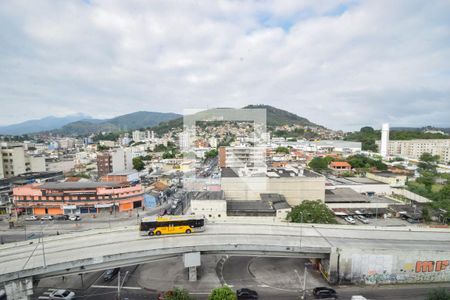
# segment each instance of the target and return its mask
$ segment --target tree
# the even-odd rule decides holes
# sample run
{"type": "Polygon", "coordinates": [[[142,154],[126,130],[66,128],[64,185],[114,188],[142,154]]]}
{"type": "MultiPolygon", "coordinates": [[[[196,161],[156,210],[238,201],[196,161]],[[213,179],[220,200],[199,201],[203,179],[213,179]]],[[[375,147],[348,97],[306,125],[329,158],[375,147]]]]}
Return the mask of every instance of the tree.
{"type": "Polygon", "coordinates": [[[195,300],[195,298],[191,297],[187,291],[183,289],[175,288],[173,290],[165,292],[164,296],[164,300],[195,300]]]}
{"type": "Polygon", "coordinates": [[[222,286],[224,287],[215,288],[211,293],[208,298],[208,300],[237,300],[237,297],[235,293],[231,288],[227,286],[222,286]]]}
{"type": "Polygon", "coordinates": [[[286,147],[285,147],[279,146],[281,147],[277,147],[275,151],[277,153],[282,153],[289,154],[290,152],[288,148],[286,147]]]}
{"type": "Polygon", "coordinates": [[[133,164],[133,168],[138,171],[142,171],[145,167],[145,165],[142,159],[142,157],[138,156],[140,157],[133,158],[132,162],[133,164]]]}
{"type": "Polygon", "coordinates": [[[336,224],[337,222],[333,213],[324,203],[319,200],[316,201],[306,200],[301,203],[301,204],[296,206],[289,212],[287,216],[287,220],[292,222],[299,223],[311,223],[332,224],[336,224]]]}
{"type": "Polygon", "coordinates": [[[165,159],[170,159],[175,158],[175,154],[171,151],[167,151],[163,153],[162,158],[165,159]]]}
{"type": "Polygon", "coordinates": [[[328,166],[332,159],[331,158],[327,158],[315,157],[309,162],[308,166],[315,171],[323,171],[328,169],[328,166]]]}
{"type": "Polygon", "coordinates": [[[372,127],[368,126],[364,127],[363,126],[360,130],[360,133],[366,133],[373,134],[375,131],[372,127]]]}
{"type": "Polygon", "coordinates": [[[447,289],[443,288],[437,288],[430,290],[426,299],[429,300],[450,300],[450,293],[447,289]]]}
{"type": "Polygon", "coordinates": [[[436,173],[436,166],[440,159],[439,155],[433,155],[429,153],[425,152],[419,157],[420,161],[418,165],[420,172],[430,171],[431,172],[436,173]]]}
{"type": "Polygon", "coordinates": [[[217,157],[218,155],[218,150],[216,149],[212,149],[212,150],[205,152],[205,157],[206,159],[211,158],[217,157]]]}

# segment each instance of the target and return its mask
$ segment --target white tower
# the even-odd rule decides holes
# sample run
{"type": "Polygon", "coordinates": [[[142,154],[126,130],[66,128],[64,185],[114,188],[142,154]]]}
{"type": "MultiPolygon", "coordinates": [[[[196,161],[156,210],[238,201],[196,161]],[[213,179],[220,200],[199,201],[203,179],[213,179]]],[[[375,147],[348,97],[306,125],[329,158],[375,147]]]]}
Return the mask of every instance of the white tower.
{"type": "Polygon", "coordinates": [[[382,157],[386,157],[388,154],[389,133],[389,124],[387,123],[385,123],[383,124],[382,125],[381,143],[380,148],[380,153],[382,157]]]}

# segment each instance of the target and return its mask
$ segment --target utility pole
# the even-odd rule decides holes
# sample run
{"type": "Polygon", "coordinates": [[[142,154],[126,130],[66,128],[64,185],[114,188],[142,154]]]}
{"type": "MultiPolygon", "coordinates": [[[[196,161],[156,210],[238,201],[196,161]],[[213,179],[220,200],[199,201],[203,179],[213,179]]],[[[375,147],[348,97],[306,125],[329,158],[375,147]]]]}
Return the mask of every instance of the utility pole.
{"type": "Polygon", "coordinates": [[[307,271],[307,267],[305,264],[304,271],[303,287],[303,294],[302,299],[305,299],[306,295],[306,281],[307,271]]]}
{"type": "Polygon", "coordinates": [[[120,276],[121,272],[119,270],[118,275],[118,279],[117,294],[117,299],[120,300],[120,276]]]}
{"type": "Polygon", "coordinates": [[[48,267],[46,265],[45,251],[44,242],[44,236],[42,230],[41,232],[41,236],[42,246],[43,258],[44,268],[48,267]]]}

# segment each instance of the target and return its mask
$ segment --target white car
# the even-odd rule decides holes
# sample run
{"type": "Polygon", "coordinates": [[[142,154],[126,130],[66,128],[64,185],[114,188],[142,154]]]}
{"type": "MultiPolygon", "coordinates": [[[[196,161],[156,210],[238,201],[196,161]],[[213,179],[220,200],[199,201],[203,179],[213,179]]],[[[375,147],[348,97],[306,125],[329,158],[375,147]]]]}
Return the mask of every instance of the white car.
{"type": "Polygon", "coordinates": [[[351,224],[356,224],[356,222],[354,218],[350,216],[348,216],[344,218],[345,221],[351,224]]]}
{"type": "Polygon", "coordinates": [[[74,297],[75,299],[75,293],[69,290],[61,289],[59,289],[54,291],[49,295],[49,299],[55,299],[72,300],[74,297]]]}
{"type": "Polygon", "coordinates": [[[53,220],[53,217],[49,215],[41,217],[41,220],[53,220]]]}
{"type": "Polygon", "coordinates": [[[365,224],[369,224],[369,222],[367,218],[362,215],[356,215],[356,218],[360,221],[365,224]]]}
{"type": "Polygon", "coordinates": [[[24,219],[27,221],[35,221],[39,219],[36,217],[37,216],[32,215],[30,216],[28,216],[24,219]]]}
{"type": "Polygon", "coordinates": [[[71,215],[73,216],[69,216],[69,220],[73,221],[77,221],[81,220],[80,216],[76,215],[71,215]]]}

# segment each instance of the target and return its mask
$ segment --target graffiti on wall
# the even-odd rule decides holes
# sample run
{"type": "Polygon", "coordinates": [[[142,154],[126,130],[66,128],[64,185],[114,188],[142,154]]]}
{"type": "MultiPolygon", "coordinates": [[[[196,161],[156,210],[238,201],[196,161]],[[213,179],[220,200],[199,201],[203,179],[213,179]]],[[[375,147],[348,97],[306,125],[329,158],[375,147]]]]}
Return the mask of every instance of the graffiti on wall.
{"type": "Polygon", "coordinates": [[[450,260],[440,260],[436,261],[417,261],[416,264],[415,271],[416,273],[433,272],[440,272],[446,270],[449,265],[450,260]]]}
{"type": "Polygon", "coordinates": [[[450,281],[450,260],[419,260],[415,262],[410,262],[395,264],[391,255],[366,255],[352,254],[352,268],[351,281],[356,283],[359,282],[367,284],[382,284],[403,283],[426,282],[433,282],[450,281]]]}

